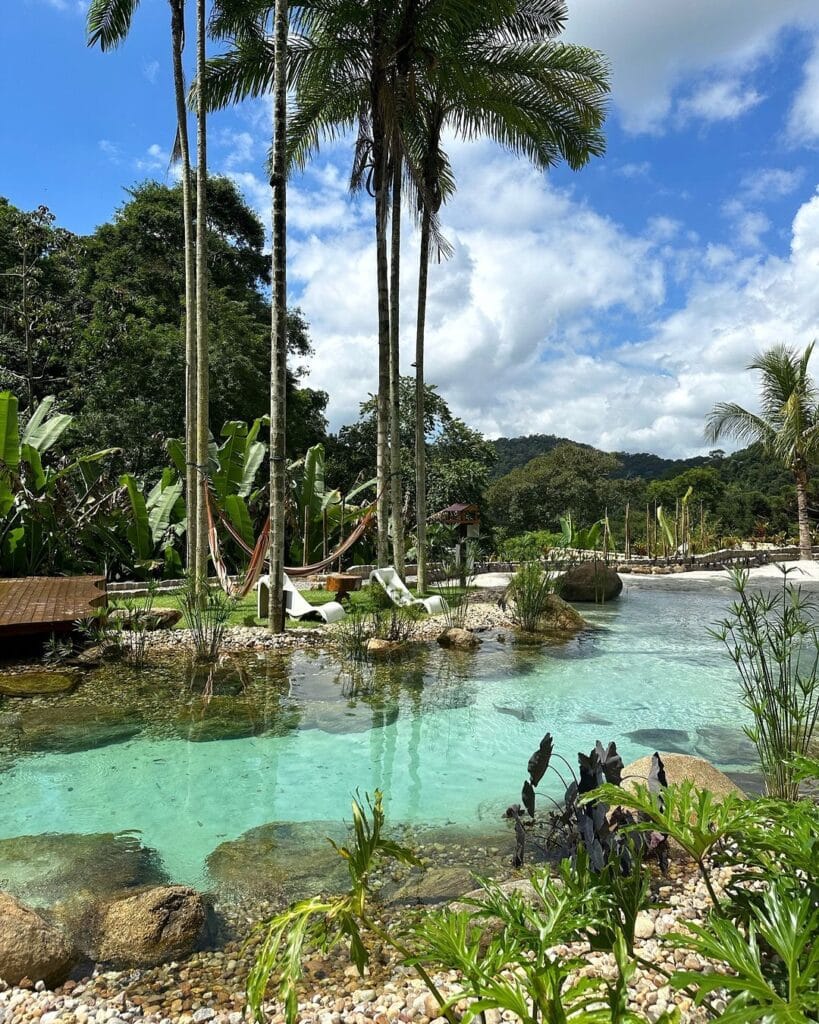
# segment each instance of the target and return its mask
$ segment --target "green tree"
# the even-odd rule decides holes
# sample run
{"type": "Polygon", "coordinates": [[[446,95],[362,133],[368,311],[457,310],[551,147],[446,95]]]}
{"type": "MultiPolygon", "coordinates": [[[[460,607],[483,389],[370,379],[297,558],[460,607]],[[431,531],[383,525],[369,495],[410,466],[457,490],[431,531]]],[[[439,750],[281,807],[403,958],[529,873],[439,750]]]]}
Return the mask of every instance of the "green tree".
{"type": "Polygon", "coordinates": [[[621,482],[611,479],[620,466],[615,457],[588,447],[568,443],[560,445],[547,454],[537,457],[523,467],[512,471],[492,484],[487,493],[487,504],[492,521],[512,534],[554,528],[558,525],[560,516],[570,512],[579,525],[587,525],[600,519],[608,508],[622,502],[621,482]]]}
{"type": "Polygon", "coordinates": [[[0,198],[0,387],[24,393],[26,408],[31,411],[38,401],[64,385],[66,356],[71,349],[77,323],[82,321],[84,304],[76,286],[82,243],[78,237],[56,226],[54,216],[44,205],[30,212],[19,210],[4,198],[0,198]]]}
{"type": "MultiPolygon", "coordinates": [[[[151,475],[166,464],[165,438],[181,436],[184,420],[183,387],[185,360],[182,330],[183,228],[179,189],[148,182],[133,189],[111,224],[102,225],[83,245],[83,263],[77,287],[89,309],[70,352],[68,383],[58,393],[77,418],[78,443],[96,446],[122,446],[125,469],[139,476],[151,475]]],[[[228,179],[209,179],[209,264],[211,291],[208,313],[211,373],[218,384],[211,403],[214,423],[255,419],[269,409],[271,307],[267,295],[271,265],[264,253],[264,227],[228,179]]],[[[325,437],[325,393],[304,387],[304,370],[288,373],[288,455],[294,458],[325,437]]],[[[287,340],[294,359],[304,360],[311,352],[307,325],[299,310],[289,311],[287,340]]]]}
{"type": "Polygon", "coordinates": [[[760,414],[752,413],[735,403],[718,403],[707,419],[706,436],[713,445],[722,437],[729,436],[745,442],[761,442],[766,452],[779,460],[793,475],[796,487],[800,558],[812,560],[812,545],[808,511],[808,488],[811,464],[819,454],[819,411],[817,407],[817,388],[807,370],[814,346],[812,342],[802,353],[781,343],[757,355],[747,368],[760,372],[760,414]]]}

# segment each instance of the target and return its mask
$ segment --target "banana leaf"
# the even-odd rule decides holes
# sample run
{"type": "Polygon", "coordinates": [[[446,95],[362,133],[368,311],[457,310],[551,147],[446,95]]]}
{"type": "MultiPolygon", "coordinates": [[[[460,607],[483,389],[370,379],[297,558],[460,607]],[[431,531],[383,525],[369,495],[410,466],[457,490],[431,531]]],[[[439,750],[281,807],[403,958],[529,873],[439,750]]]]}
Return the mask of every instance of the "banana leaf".
{"type": "Polygon", "coordinates": [[[55,396],[48,396],[42,400],[24,429],[22,437],[22,442],[29,445],[41,454],[45,452],[56,443],[74,419],[69,414],[57,413],[49,415],[55,402],[55,396]]]}
{"type": "Polygon", "coordinates": [[[32,475],[32,481],[35,491],[40,492],[44,490],[47,482],[47,478],[38,449],[27,443],[22,443],[20,449],[21,461],[26,463],[30,468],[32,475]]]}
{"type": "Polygon", "coordinates": [[[182,493],[182,481],[169,479],[170,471],[166,469],[161,480],[150,492],[146,504],[151,537],[154,545],[160,544],[168,532],[173,518],[178,509],[178,503],[182,493]]]}
{"type": "Polygon", "coordinates": [[[230,521],[247,545],[252,548],[256,543],[251,520],[245,499],[238,495],[230,494],[224,499],[225,511],[230,521]]]}
{"type": "Polygon", "coordinates": [[[127,526],[126,534],[138,560],[144,562],[151,558],[154,546],[146,501],[133,475],[125,473],[120,478],[120,483],[125,488],[129,498],[132,516],[132,522],[127,526]]]}
{"type": "Polygon", "coordinates": [[[0,392],[0,517],[5,516],[14,504],[14,492],[11,482],[19,469],[20,448],[18,410],[18,400],[10,391],[0,392]]]}

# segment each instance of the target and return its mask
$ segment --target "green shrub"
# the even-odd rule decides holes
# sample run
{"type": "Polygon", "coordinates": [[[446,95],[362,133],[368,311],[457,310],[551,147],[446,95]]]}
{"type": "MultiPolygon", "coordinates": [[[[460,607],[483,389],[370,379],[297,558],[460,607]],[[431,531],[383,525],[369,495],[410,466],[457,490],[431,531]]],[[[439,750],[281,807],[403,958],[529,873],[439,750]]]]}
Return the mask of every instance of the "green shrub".
{"type": "Polygon", "coordinates": [[[545,557],[551,549],[561,546],[563,538],[561,533],[540,530],[528,532],[503,539],[498,546],[498,554],[503,561],[525,562],[545,557]]]}

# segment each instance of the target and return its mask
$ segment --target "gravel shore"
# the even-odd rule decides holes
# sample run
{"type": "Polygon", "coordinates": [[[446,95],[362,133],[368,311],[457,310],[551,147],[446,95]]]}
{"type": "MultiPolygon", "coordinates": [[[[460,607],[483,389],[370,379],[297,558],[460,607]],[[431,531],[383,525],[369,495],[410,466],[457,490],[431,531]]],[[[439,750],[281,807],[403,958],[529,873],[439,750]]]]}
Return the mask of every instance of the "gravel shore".
{"type": "MultiPolygon", "coordinates": [[[[0,1024],[17,1024],[39,1021],[43,1024],[98,1024],[139,1021],[145,1024],[238,1024],[243,1018],[245,978],[253,951],[252,940],[248,947],[236,942],[219,951],[198,953],[187,960],[146,971],[113,972],[100,968],[51,992],[41,985],[0,990],[0,1024]]],[[[372,965],[363,978],[341,955],[312,957],[306,961],[299,1020],[307,1024],[442,1024],[437,1002],[420,979],[382,950],[375,946],[372,965]]],[[[699,956],[662,946],[659,937],[685,928],[686,921],[699,921],[710,904],[704,885],[690,871],[673,864],[669,878],[656,878],[653,886],[654,908],[641,914],[637,926],[636,954],[654,966],[637,968],[629,990],[631,1008],[641,1010],[650,1021],[657,1020],[666,1009],[678,1005],[683,1023],[698,1024],[707,1019],[703,1010],[694,1007],[691,993],[674,991],[667,983],[667,973],[677,969],[700,971],[706,963],[699,956]]],[[[588,964],[579,973],[601,977],[610,976],[614,969],[612,957],[576,946],[555,948],[556,954],[583,954],[588,964]]],[[[460,992],[458,976],[453,972],[438,972],[432,978],[447,998],[460,992]]],[[[269,1024],[283,1024],[282,1006],[272,1000],[265,1008],[269,1024]]],[[[487,1024],[501,1024],[499,1014],[487,1013],[487,1024]]],[[[398,925],[398,919],[381,918],[388,927],[398,925]]],[[[717,872],[718,887],[725,878],[717,872]]]]}

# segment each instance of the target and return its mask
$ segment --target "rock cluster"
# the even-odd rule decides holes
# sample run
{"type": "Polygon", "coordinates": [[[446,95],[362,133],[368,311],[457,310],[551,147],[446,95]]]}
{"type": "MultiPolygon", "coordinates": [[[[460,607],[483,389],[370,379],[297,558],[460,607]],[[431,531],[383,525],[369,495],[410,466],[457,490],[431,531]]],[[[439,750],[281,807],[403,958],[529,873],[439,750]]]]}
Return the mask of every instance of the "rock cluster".
{"type": "MultiPolygon", "coordinates": [[[[254,948],[235,943],[220,951],[195,954],[186,960],[143,972],[98,970],[77,982],[70,981],[53,990],[26,978],[21,986],[0,990],[0,1020],[7,1024],[39,1021],[43,1024],[206,1024],[241,1024],[244,1001],[244,985],[254,948]]],[[[411,970],[395,962],[382,950],[376,950],[371,967],[362,979],[340,952],[326,957],[316,955],[307,961],[299,1018],[305,1024],[443,1024],[435,997],[411,970]]],[[[673,863],[669,879],[655,882],[652,893],[658,905],[638,917],[636,951],[644,962],[632,977],[628,991],[630,1008],[639,1010],[652,1022],[673,1006],[679,1007],[681,1024],[699,1024],[706,1019],[704,1011],[695,1007],[689,994],[671,989],[665,973],[678,969],[700,971],[707,964],[700,956],[661,944],[660,939],[669,932],[682,931],[688,922],[701,920],[710,904],[706,890],[696,876],[673,863]]],[[[557,954],[585,953],[587,962],[581,974],[609,977],[615,968],[610,956],[578,947],[554,947],[557,954]]],[[[432,978],[445,996],[457,996],[459,991],[458,976],[453,972],[436,973],[432,978]]],[[[272,1000],[266,1007],[269,1024],[283,1024],[283,1007],[272,1000]]],[[[726,870],[714,872],[718,890],[727,880],[726,870]]],[[[503,1024],[500,1014],[487,1012],[487,1024],[503,1024]]],[[[712,996],[720,1005],[720,994],[712,996]]]]}

